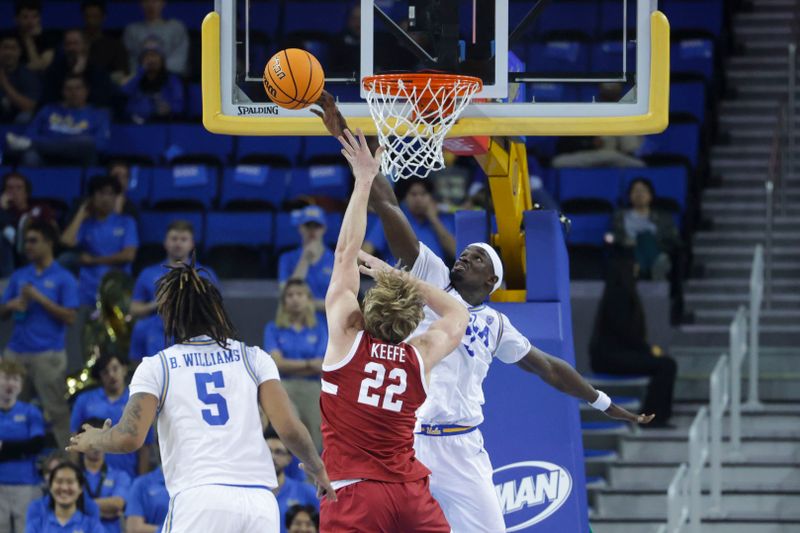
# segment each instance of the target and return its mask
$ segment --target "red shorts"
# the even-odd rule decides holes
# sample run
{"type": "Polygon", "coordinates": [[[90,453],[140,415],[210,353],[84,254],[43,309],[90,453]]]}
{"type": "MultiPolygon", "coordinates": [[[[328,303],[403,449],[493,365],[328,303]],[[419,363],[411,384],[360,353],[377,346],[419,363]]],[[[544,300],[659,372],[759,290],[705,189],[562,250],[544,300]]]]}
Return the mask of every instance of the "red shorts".
{"type": "Polygon", "coordinates": [[[451,529],[438,503],[432,496],[429,489],[429,477],[416,481],[401,483],[393,483],[369,480],[362,481],[337,490],[337,502],[322,499],[320,513],[320,533],[450,533],[451,529]]]}

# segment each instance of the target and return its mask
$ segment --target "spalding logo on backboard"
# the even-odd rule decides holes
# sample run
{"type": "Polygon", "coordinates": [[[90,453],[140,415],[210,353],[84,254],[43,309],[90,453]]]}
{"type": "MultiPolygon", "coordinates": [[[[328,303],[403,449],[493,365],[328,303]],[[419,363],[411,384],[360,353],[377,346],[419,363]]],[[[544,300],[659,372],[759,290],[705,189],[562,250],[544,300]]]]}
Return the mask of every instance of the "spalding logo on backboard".
{"type": "Polygon", "coordinates": [[[570,495],[572,486],[572,478],[567,470],[555,464],[542,461],[522,461],[494,469],[495,490],[503,512],[508,532],[521,531],[546,519],[561,507],[570,495]]]}

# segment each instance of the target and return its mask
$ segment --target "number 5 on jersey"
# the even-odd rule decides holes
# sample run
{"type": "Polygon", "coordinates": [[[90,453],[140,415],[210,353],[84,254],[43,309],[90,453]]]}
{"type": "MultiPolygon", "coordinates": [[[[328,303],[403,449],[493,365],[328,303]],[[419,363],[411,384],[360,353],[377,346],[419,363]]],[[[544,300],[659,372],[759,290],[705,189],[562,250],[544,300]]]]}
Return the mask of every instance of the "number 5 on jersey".
{"type": "Polygon", "coordinates": [[[378,389],[382,387],[385,379],[386,369],[382,364],[375,362],[368,362],[364,368],[364,372],[375,376],[365,378],[362,380],[358,398],[358,402],[364,404],[376,407],[380,406],[384,409],[395,412],[400,412],[403,404],[402,400],[395,400],[393,396],[402,394],[407,389],[407,374],[405,370],[401,368],[393,368],[389,373],[388,380],[397,382],[387,386],[383,400],[381,405],[381,396],[376,392],[370,392],[370,389],[378,389]]]}
{"type": "Polygon", "coordinates": [[[195,380],[197,389],[198,399],[205,404],[210,406],[214,405],[217,409],[217,415],[210,409],[204,409],[201,411],[203,419],[211,426],[216,426],[225,425],[229,419],[229,415],[226,400],[220,393],[210,393],[207,386],[210,384],[219,389],[224,387],[224,377],[222,371],[217,371],[212,373],[195,373],[195,380]]]}

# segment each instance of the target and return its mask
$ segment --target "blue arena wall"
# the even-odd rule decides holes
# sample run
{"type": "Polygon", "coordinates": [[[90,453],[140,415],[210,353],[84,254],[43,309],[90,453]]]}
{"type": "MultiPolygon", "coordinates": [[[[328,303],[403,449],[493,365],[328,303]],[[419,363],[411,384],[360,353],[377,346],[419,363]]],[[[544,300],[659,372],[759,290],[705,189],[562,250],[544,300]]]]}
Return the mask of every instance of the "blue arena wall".
{"type": "MultiPolygon", "coordinates": [[[[485,419],[482,430],[495,472],[494,482],[503,508],[508,531],[589,533],[583,454],[578,401],[543,383],[539,378],[515,366],[494,362],[484,384],[486,403],[484,407],[485,419]]],[[[513,324],[539,348],[575,366],[569,292],[569,264],[561,226],[556,211],[529,211],[524,216],[527,257],[527,303],[492,303],[492,307],[506,314],[513,324]]],[[[456,237],[458,250],[475,241],[487,241],[486,214],[482,210],[456,213],[456,237]]]]}

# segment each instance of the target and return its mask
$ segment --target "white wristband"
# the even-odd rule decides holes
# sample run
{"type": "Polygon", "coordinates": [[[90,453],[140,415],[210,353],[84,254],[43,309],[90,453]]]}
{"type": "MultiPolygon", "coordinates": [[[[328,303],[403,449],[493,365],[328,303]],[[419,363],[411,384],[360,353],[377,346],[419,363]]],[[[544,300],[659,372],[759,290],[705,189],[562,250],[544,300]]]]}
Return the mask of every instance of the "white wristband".
{"type": "Polygon", "coordinates": [[[598,398],[593,402],[589,404],[597,410],[605,412],[610,406],[612,402],[610,398],[607,394],[602,391],[598,391],[598,398]]]}

